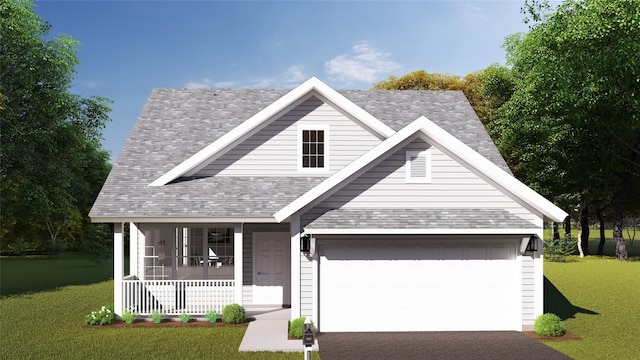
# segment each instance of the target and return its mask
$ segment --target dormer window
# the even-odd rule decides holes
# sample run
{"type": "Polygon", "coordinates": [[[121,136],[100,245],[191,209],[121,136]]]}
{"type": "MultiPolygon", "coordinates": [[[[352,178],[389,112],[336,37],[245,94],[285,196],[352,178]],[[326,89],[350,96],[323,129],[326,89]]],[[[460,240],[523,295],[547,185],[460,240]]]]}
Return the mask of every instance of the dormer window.
{"type": "Polygon", "coordinates": [[[307,126],[299,128],[299,159],[300,169],[303,171],[323,171],[328,170],[328,130],[326,126],[307,126]]]}
{"type": "Polygon", "coordinates": [[[431,182],[431,150],[424,150],[422,151],[406,151],[406,183],[427,183],[431,182]]]}

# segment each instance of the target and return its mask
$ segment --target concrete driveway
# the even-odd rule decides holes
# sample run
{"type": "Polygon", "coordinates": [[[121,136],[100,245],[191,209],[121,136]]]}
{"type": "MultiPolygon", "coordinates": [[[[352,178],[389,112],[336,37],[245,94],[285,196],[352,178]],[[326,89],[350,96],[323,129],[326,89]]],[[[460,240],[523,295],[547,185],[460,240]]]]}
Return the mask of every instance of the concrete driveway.
{"type": "Polygon", "coordinates": [[[385,333],[323,333],[318,336],[319,352],[322,360],[339,360],[348,359],[352,360],[367,359],[498,359],[538,360],[565,360],[571,358],[519,332],[501,331],[497,332],[407,332],[385,333]]]}

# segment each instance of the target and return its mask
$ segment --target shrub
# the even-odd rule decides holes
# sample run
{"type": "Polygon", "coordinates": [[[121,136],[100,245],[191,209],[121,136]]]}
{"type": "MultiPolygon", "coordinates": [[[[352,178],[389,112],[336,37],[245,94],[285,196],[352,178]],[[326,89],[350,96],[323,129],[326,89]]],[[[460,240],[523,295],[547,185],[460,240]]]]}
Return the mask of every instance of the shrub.
{"type": "Polygon", "coordinates": [[[555,239],[553,237],[550,239],[545,239],[543,242],[543,246],[544,252],[550,261],[557,262],[563,262],[565,257],[566,256],[572,254],[576,250],[577,246],[576,241],[572,240],[571,234],[567,233],[563,238],[555,239]]]}
{"type": "Polygon", "coordinates": [[[232,323],[242,323],[246,321],[246,316],[244,308],[238,304],[231,304],[223,307],[222,317],[222,321],[227,324],[232,323]]]}
{"type": "Polygon", "coordinates": [[[152,314],[151,312],[151,317],[154,323],[158,324],[159,323],[163,320],[164,316],[165,315],[158,310],[153,310],[152,314]]]}
{"type": "MultiPolygon", "coordinates": [[[[289,323],[289,334],[293,337],[297,339],[302,338],[303,336],[303,326],[305,322],[306,318],[307,317],[301,317],[293,320],[289,323]]],[[[315,328],[313,326],[313,322],[311,322],[312,327],[315,332],[315,328]]]]}
{"type": "Polygon", "coordinates": [[[133,323],[137,315],[135,312],[131,312],[130,310],[125,310],[121,317],[123,321],[127,324],[129,324],[133,323]]]}
{"type": "Polygon", "coordinates": [[[103,306],[98,310],[94,311],[85,317],[86,324],[91,325],[100,325],[111,324],[115,319],[115,314],[113,310],[113,306],[109,307],[103,306]]]}
{"type": "Polygon", "coordinates": [[[206,313],[206,316],[211,323],[215,323],[217,321],[218,315],[216,311],[212,310],[211,310],[206,313]]]}
{"type": "Polygon", "coordinates": [[[186,313],[182,312],[179,316],[182,323],[188,323],[190,319],[190,315],[186,313]]]}
{"type": "Polygon", "coordinates": [[[534,330],[536,334],[543,336],[562,336],[565,332],[565,328],[564,324],[558,316],[552,313],[546,313],[537,317],[534,323],[534,330]]]}

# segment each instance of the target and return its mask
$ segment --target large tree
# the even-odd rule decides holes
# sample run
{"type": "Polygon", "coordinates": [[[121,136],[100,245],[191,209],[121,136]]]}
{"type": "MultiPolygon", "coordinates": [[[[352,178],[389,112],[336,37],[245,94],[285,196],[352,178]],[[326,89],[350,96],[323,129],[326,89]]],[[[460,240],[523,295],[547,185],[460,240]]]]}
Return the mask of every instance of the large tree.
{"type": "Polygon", "coordinates": [[[510,76],[510,71],[505,67],[494,64],[483,70],[477,71],[464,76],[436,73],[429,73],[424,70],[420,70],[406,74],[400,77],[390,76],[387,80],[383,80],[374,84],[373,89],[378,90],[457,90],[463,92],[478,116],[492,136],[499,136],[493,130],[494,113],[511,95],[513,91],[513,86],[510,76]]]}
{"type": "Polygon", "coordinates": [[[500,148],[518,177],[545,195],[550,197],[570,210],[578,210],[583,218],[588,214],[588,208],[601,209],[611,203],[613,207],[616,254],[619,259],[626,259],[627,255],[622,229],[624,199],[629,196],[631,185],[640,174],[640,2],[636,0],[568,0],[553,11],[543,14],[538,10],[548,8],[545,3],[529,2],[525,4],[534,22],[528,34],[516,34],[510,37],[505,44],[516,87],[512,97],[499,111],[500,148]]]}
{"type": "Polygon", "coordinates": [[[0,236],[2,247],[31,243],[49,247],[55,252],[60,246],[60,239],[72,240],[81,237],[86,228],[88,211],[109,170],[108,155],[100,146],[101,132],[108,120],[109,100],[98,97],[83,97],[71,92],[73,77],[79,62],[76,56],[78,42],[69,36],[63,35],[47,39],[50,25],[34,12],[34,3],[30,0],[3,0],[0,5],[0,124],[2,139],[0,146],[0,205],[2,209],[0,236]]]}

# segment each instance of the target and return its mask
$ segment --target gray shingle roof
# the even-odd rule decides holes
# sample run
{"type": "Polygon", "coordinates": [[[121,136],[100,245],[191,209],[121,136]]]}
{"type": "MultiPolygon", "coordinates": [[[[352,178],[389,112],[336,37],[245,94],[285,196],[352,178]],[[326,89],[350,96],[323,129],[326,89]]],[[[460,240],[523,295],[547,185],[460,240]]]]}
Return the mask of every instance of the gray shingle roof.
{"type": "Polygon", "coordinates": [[[536,228],[537,226],[504,210],[498,209],[388,209],[339,209],[329,210],[315,219],[305,227],[306,230],[321,229],[427,229],[432,228],[443,229],[499,229],[536,228]]]}
{"type": "MultiPolygon", "coordinates": [[[[153,89],[90,213],[92,217],[134,216],[139,217],[164,216],[206,217],[211,216],[270,216],[323,179],[314,177],[279,178],[275,177],[218,177],[179,182],[160,187],[151,187],[147,185],[287,93],[288,90],[232,89],[153,89]]],[[[396,131],[423,115],[508,172],[508,167],[463,94],[456,91],[379,91],[356,90],[339,92],[396,131]]]]}

